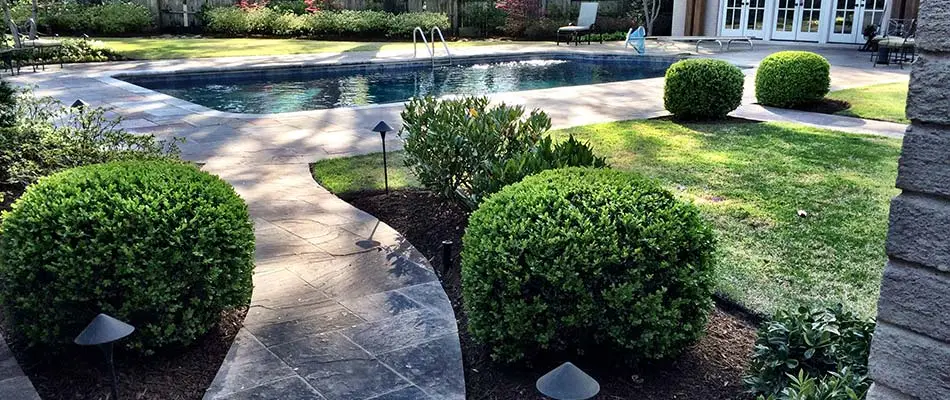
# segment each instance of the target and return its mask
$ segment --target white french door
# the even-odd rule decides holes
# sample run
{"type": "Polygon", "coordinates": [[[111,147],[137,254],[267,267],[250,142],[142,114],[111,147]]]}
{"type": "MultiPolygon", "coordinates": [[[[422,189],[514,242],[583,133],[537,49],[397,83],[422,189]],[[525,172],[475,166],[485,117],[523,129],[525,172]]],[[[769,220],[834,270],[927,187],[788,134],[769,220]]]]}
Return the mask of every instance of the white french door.
{"type": "Polygon", "coordinates": [[[886,0],[836,0],[833,13],[834,21],[829,37],[829,42],[852,43],[860,43],[864,41],[863,31],[866,26],[873,25],[880,27],[883,22],[887,8],[886,0]]]}
{"type": "Polygon", "coordinates": [[[812,41],[818,41],[822,15],[822,0],[777,0],[777,5],[774,21],[772,39],[783,40],[812,41]]]}
{"type": "Polygon", "coordinates": [[[766,6],[769,0],[724,0],[723,5],[722,36],[753,36],[759,38],[765,37],[765,26],[766,6]]]}

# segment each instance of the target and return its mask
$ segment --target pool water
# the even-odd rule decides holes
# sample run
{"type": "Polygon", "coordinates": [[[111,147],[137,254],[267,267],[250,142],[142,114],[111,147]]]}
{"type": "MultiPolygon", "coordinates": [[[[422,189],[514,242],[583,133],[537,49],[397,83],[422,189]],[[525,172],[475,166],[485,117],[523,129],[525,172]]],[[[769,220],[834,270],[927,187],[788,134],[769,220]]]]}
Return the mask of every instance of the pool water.
{"type": "Polygon", "coordinates": [[[276,113],[401,102],[418,96],[477,95],[644,79],[662,76],[673,60],[627,56],[534,55],[526,56],[441,60],[434,66],[429,60],[406,63],[372,63],[326,67],[290,68],[209,73],[192,73],[122,77],[128,82],[217,110],[238,113],[276,113]]]}

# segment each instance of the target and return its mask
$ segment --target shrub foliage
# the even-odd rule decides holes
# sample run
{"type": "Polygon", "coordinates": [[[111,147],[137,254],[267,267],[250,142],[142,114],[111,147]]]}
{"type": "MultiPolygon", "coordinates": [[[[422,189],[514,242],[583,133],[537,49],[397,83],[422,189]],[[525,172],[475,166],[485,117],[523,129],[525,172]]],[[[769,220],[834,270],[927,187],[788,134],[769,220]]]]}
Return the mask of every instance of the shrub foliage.
{"type": "Polygon", "coordinates": [[[823,57],[814,53],[803,51],[782,51],[770,55],[763,59],[757,71],[755,84],[757,101],[763,105],[779,107],[797,107],[821,100],[829,92],[830,84],[830,63],[823,57]]]}
{"type": "MultiPolygon", "coordinates": [[[[857,392],[865,392],[870,383],[867,378],[867,365],[871,339],[875,325],[873,321],[862,319],[838,306],[830,309],[812,309],[802,308],[794,312],[778,314],[774,320],[764,323],[759,329],[749,373],[744,380],[752,393],[761,395],[765,398],[781,400],[804,399],[812,397],[795,397],[803,392],[814,391],[824,392],[838,387],[846,394],[846,387],[857,392]]],[[[813,397],[824,399],[848,399],[848,397],[813,397]]]]}
{"type": "Polygon", "coordinates": [[[256,34],[279,36],[382,37],[410,37],[414,27],[420,26],[426,29],[437,26],[444,30],[449,28],[449,20],[446,14],[423,12],[396,14],[379,11],[363,10],[359,11],[349,10],[323,10],[310,13],[298,14],[291,10],[280,10],[264,7],[242,9],[237,7],[219,7],[206,10],[203,15],[207,32],[237,36],[256,34]]]}
{"type": "Polygon", "coordinates": [[[664,92],[664,107],[677,118],[686,119],[716,119],[723,118],[741,104],[743,90],[744,76],[739,68],[722,60],[704,59],[686,59],[673,64],[666,72],[664,92]]]}
{"type": "Polygon", "coordinates": [[[483,194],[475,192],[474,179],[491,165],[505,161],[531,150],[550,127],[550,118],[543,112],[535,110],[525,117],[524,107],[503,105],[490,106],[488,98],[467,98],[440,101],[430,97],[411,99],[402,115],[403,125],[400,135],[405,139],[406,165],[418,178],[422,185],[446,198],[455,200],[473,209],[483,194]]]}
{"type": "MultiPolygon", "coordinates": [[[[126,34],[150,32],[154,30],[154,16],[146,6],[129,1],[110,1],[97,4],[88,2],[66,1],[58,2],[50,1],[43,5],[43,9],[37,14],[37,26],[43,30],[59,33],[88,34],[126,34]]],[[[32,1],[27,0],[18,2],[11,7],[11,17],[21,25],[31,17],[32,1]]]]}
{"type": "Polygon", "coordinates": [[[117,160],[140,159],[177,158],[178,150],[175,141],[160,141],[149,135],[132,134],[118,128],[119,120],[107,118],[104,109],[93,107],[75,108],[69,107],[49,97],[36,97],[28,89],[14,94],[12,104],[6,105],[14,117],[4,119],[5,123],[0,124],[0,185],[11,185],[24,187],[41,177],[66,168],[117,160]]]}
{"type": "Polygon", "coordinates": [[[545,171],[508,186],[488,198],[471,216],[463,239],[462,276],[464,303],[472,336],[492,349],[493,358],[504,361],[518,361],[541,351],[587,351],[595,349],[619,351],[629,359],[660,359],[676,355],[702,335],[711,303],[713,236],[694,206],[679,201],[656,183],[637,175],[609,169],[567,168],[545,171]]]}
{"type": "Polygon", "coordinates": [[[55,346],[67,343],[100,311],[135,325],[137,331],[125,342],[129,347],[146,353],[164,346],[188,345],[219,321],[222,310],[248,305],[252,287],[254,236],[246,205],[227,183],[188,164],[164,161],[126,161],[80,167],[54,174],[31,185],[2,220],[0,243],[0,298],[14,328],[32,343],[55,346]]]}

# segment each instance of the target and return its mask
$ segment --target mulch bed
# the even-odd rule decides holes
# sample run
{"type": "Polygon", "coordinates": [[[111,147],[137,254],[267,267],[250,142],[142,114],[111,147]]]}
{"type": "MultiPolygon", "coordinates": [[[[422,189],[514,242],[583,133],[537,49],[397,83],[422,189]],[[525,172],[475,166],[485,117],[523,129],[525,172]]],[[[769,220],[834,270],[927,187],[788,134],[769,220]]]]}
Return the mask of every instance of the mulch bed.
{"type": "Polygon", "coordinates": [[[797,110],[827,114],[836,114],[836,113],[850,108],[852,106],[846,101],[825,98],[820,101],[796,107],[793,108],[797,110]]]}
{"type": "MultiPolygon", "coordinates": [[[[116,349],[115,362],[119,384],[119,397],[125,399],[153,399],[158,400],[201,399],[217,372],[241,326],[247,310],[245,308],[223,313],[221,321],[208,333],[191,346],[181,349],[168,349],[152,356],[140,356],[116,349]]],[[[22,340],[3,323],[0,330],[21,366],[42,398],[47,400],[54,399],[72,400],[85,399],[104,400],[110,398],[110,378],[99,349],[74,346],[55,352],[35,348],[27,349],[22,340]]]]}
{"type": "MultiPolygon", "coordinates": [[[[360,192],[341,195],[344,200],[375,216],[401,233],[428,258],[439,276],[456,312],[465,368],[466,387],[469,399],[526,400],[545,399],[535,391],[535,380],[561,362],[553,360],[533,360],[532,366],[505,366],[491,362],[486,349],[473,341],[467,330],[467,319],[462,307],[460,277],[458,265],[461,237],[467,222],[467,214],[456,205],[446,202],[429,192],[418,190],[399,190],[387,195],[376,192],[360,192]],[[454,241],[450,266],[446,271],[442,267],[442,240],[454,241]]],[[[746,369],[755,338],[755,328],[749,317],[735,308],[721,305],[712,312],[705,337],[676,360],[633,367],[618,367],[610,360],[592,357],[571,360],[598,380],[603,388],[597,399],[689,400],[740,399],[748,398],[741,384],[741,377],[746,369]]]]}
{"type": "MultiPolygon", "coordinates": [[[[142,400],[151,399],[160,400],[201,399],[217,372],[242,324],[247,308],[222,313],[220,322],[194,344],[186,348],[168,349],[149,357],[133,354],[116,349],[115,362],[118,375],[120,398],[142,400]]],[[[99,349],[74,346],[55,352],[37,348],[29,349],[25,346],[25,341],[10,330],[0,308],[0,331],[21,366],[42,398],[48,400],[54,399],[73,400],[87,399],[104,400],[111,397],[108,372],[105,367],[102,354],[99,349]]],[[[0,186],[3,198],[0,202],[0,211],[8,210],[13,201],[22,194],[22,190],[8,186],[0,186]]]]}

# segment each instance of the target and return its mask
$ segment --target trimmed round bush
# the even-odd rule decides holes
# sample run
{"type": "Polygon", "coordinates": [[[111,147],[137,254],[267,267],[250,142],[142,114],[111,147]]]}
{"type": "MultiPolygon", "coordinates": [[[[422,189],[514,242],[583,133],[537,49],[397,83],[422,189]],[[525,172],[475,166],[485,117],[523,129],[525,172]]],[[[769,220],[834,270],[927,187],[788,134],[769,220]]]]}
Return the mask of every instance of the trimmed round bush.
{"type": "Polygon", "coordinates": [[[706,59],[689,59],[676,62],[666,71],[664,93],[664,107],[677,118],[690,120],[707,119],[722,119],[741,104],[743,90],[744,76],[739,68],[722,60],[706,59]]]}
{"type": "Polygon", "coordinates": [[[57,346],[71,341],[100,311],[136,326],[136,331],[122,343],[146,354],[159,347],[189,345],[221,319],[221,311],[248,305],[252,288],[254,233],[246,205],[229,184],[188,164],[160,161],[125,161],[74,168],[41,179],[26,191],[3,217],[0,234],[0,299],[15,330],[34,344],[57,346]]]}
{"type": "Polygon", "coordinates": [[[652,180],[618,170],[575,167],[546,171],[510,185],[488,198],[471,216],[463,239],[462,278],[464,304],[472,336],[492,349],[494,359],[507,362],[518,361],[544,351],[616,351],[624,360],[661,359],[675,356],[701,336],[711,304],[713,236],[695,206],[680,201],[652,180]]]}
{"type": "Polygon", "coordinates": [[[804,51],[782,51],[770,55],[763,59],[756,73],[755,87],[757,101],[763,105],[787,108],[801,106],[821,100],[829,92],[830,82],[830,64],[825,58],[815,53],[804,51]]]}

